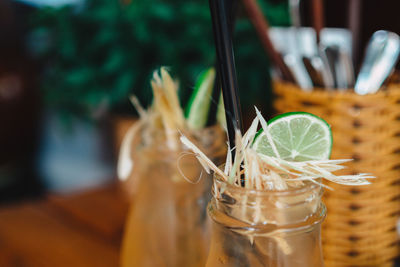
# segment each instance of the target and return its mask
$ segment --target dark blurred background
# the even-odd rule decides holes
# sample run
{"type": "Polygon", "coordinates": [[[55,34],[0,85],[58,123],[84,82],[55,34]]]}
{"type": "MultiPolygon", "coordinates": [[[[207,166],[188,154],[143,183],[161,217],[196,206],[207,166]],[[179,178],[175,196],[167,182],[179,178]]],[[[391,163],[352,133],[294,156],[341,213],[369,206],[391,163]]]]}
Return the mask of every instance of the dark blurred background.
{"type": "MultiPolygon", "coordinates": [[[[123,131],[136,115],[128,100],[128,95],[135,94],[145,106],[151,102],[151,93],[148,80],[153,70],[162,65],[169,66],[175,78],[180,79],[182,103],[186,103],[196,79],[200,72],[215,63],[212,31],[207,1],[201,0],[90,0],[84,1],[30,0],[22,1],[0,0],[0,202],[6,202],[28,197],[37,197],[48,191],[59,192],[73,192],[111,182],[115,176],[115,156],[123,131]]],[[[254,116],[252,106],[256,105],[263,110],[267,117],[271,117],[271,91],[268,59],[251,24],[239,5],[235,29],[235,41],[236,62],[244,119],[254,116]]],[[[366,43],[375,30],[384,29],[400,33],[400,23],[396,20],[400,2],[395,0],[362,0],[360,44],[356,52],[361,58],[366,43]]],[[[325,7],[326,23],[328,27],[347,27],[349,21],[348,0],[327,0],[325,7]]],[[[271,0],[260,0],[259,2],[272,25],[290,25],[287,1],[271,0]]],[[[310,25],[310,4],[309,0],[301,2],[305,26],[310,25]]]]}

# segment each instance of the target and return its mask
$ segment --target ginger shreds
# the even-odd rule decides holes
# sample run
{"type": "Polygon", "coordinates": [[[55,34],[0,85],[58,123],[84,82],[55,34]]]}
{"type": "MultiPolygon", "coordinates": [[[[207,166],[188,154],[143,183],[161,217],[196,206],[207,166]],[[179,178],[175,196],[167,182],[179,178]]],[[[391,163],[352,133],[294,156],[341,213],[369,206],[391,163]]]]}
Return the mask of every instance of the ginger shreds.
{"type": "Polygon", "coordinates": [[[268,130],[267,123],[265,119],[263,117],[260,112],[257,108],[255,108],[257,116],[260,121],[260,123],[264,132],[265,132],[269,142],[270,143],[274,153],[277,158],[280,158],[280,156],[278,152],[274,142],[273,143],[272,138],[268,130]]]}
{"type": "MultiPolygon", "coordinates": [[[[258,110],[256,109],[257,116],[252,123],[249,129],[243,136],[238,132],[236,133],[234,153],[235,151],[235,159],[233,162],[229,151],[226,160],[226,164],[224,172],[218,169],[213,162],[183,135],[181,139],[196,155],[199,158],[220,176],[229,183],[235,185],[240,186],[244,185],[247,188],[262,190],[285,190],[291,187],[298,187],[302,185],[304,181],[309,181],[319,184],[318,180],[322,178],[337,184],[357,186],[371,184],[368,180],[375,177],[367,173],[362,173],[354,175],[336,175],[332,173],[346,167],[341,164],[351,161],[350,159],[330,160],[314,160],[299,162],[288,161],[281,158],[276,148],[271,140],[273,139],[268,131],[267,123],[258,110]],[[259,123],[270,141],[275,156],[273,157],[261,154],[255,151],[252,147],[257,130],[259,123]]],[[[321,186],[330,187],[321,184],[321,186]]]]}
{"type": "Polygon", "coordinates": [[[133,168],[134,163],[131,157],[131,151],[132,147],[131,145],[133,141],[134,138],[139,131],[142,125],[142,121],[137,123],[133,124],[128,130],[122,142],[120,152],[119,150],[119,155],[117,167],[117,174],[120,180],[124,181],[127,180],[133,168]]]}
{"type": "Polygon", "coordinates": [[[207,164],[209,168],[222,177],[224,178],[222,179],[228,180],[228,179],[227,175],[216,166],[200,149],[191,142],[186,137],[182,135],[180,138],[181,142],[194,152],[197,158],[201,158],[202,159],[201,164],[207,164]]]}
{"type": "Polygon", "coordinates": [[[147,117],[147,113],[146,111],[140,103],[136,96],[135,95],[131,95],[129,98],[131,103],[137,111],[141,119],[145,119],[147,117]]]}
{"type": "Polygon", "coordinates": [[[232,151],[230,148],[229,143],[227,145],[228,149],[227,150],[226,160],[225,163],[224,174],[227,175],[229,174],[229,171],[232,167],[232,159],[231,155],[232,151]]]}
{"type": "Polygon", "coordinates": [[[146,124],[154,131],[164,131],[167,141],[167,147],[175,151],[179,146],[179,135],[178,130],[184,130],[186,126],[182,108],[179,102],[178,91],[178,83],[171,78],[166,68],[162,67],[159,72],[155,70],[151,83],[154,98],[152,107],[147,111],[142,107],[135,96],[130,96],[130,101],[139,113],[141,120],[146,120],[146,124]]]}
{"type": "Polygon", "coordinates": [[[168,73],[165,68],[161,68],[161,78],[156,70],[154,73],[152,78],[151,85],[153,90],[154,100],[152,113],[153,112],[160,115],[163,126],[167,140],[167,144],[169,148],[173,150],[177,149],[178,145],[178,129],[182,129],[184,126],[184,118],[182,109],[179,103],[178,95],[177,94],[178,86],[172,79],[168,73]]]}
{"type": "Polygon", "coordinates": [[[133,167],[133,162],[131,158],[131,147],[134,139],[140,132],[140,128],[146,128],[146,132],[142,133],[142,137],[145,143],[149,143],[161,133],[165,135],[168,148],[172,150],[176,150],[180,148],[179,137],[179,130],[186,131],[186,124],[182,109],[179,102],[178,91],[178,83],[171,78],[166,68],[162,67],[159,71],[154,71],[151,83],[154,98],[152,107],[146,110],[141,106],[136,96],[131,96],[130,101],[139,114],[140,118],[139,122],[131,126],[123,140],[120,151],[117,170],[119,178],[123,181],[127,179],[133,167]]]}
{"type": "Polygon", "coordinates": [[[164,67],[162,67],[160,71],[161,73],[161,80],[165,94],[166,99],[167,99],[170,104],[171,109],[178,127],[181,128],[184,126],[184,120],[185,122],[183,111],[180,104],[178,94],[178,89],[179,85],[177,81],[174,81],[164,67]]]}

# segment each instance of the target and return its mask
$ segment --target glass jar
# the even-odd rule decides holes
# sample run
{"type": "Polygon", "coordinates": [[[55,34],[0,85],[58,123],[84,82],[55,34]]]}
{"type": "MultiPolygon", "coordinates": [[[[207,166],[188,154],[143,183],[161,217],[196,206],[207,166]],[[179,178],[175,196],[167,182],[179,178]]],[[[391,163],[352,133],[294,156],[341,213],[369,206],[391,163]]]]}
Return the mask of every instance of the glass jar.
{"type": "Polygon", "coordinates": [[[206,267],[234,266],[259,267],[319,267],[323,266],[320,231],[322,222],[325,217],[326,211],[325,207],[321,200],[322,191],[319,185],[312,183],[305,183],[303,187],[290,189],[286,191],[258,191],[234,186],[223,181],[216,177],[212,188],[213,196],[208,207],[208,213],[213,222],[211,246],[206,267]]]}
{"type": "MultiPolygon", "coordinates": [[[[158,140],[153,139],[151,144],[143,142],[135,148],[134,174],[131,178],[138,180],[134,183],[137,187],[134,194],[125,229],[121,259],[121,267],[152,267],[159,266],[172,267],[181,266],[190,267],[205,266],[210,239],[210,223],[206,212],[207,204],[211,198],[211,191],[212,177],[206,173],[193,155],[182,155],[188,152],[182,147],[176,150],[170,150],[162,139],[158,140]]],[[[217,160],[225,154],[224,133],[215,128],[204,130],[197,139],[198,143],[210,157],[217,160]]]]}

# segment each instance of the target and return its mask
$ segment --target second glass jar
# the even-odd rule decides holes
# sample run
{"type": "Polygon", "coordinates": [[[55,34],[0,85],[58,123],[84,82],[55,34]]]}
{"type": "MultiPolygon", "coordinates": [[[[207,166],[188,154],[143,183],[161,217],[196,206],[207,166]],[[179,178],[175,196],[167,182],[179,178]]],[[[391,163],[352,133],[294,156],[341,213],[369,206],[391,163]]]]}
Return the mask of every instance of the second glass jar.
{"type": "MultiPolygon", "coordinates": [[[[130,179],[134,179],[126,184],[131,187],[132,197],[132,202],[125,227],[124,239],[122,246],[121,267],[153,267],[157,266],[174,267],[180,266],[191,267],[204,267],[209,248],[210,224],[206,211],[211,195],[212,177],[206,173],[193,155],[182,155],[187,153],[183,145],[175,150],[168,149],[164,139],[149,135],[141,137],[144,139],[135,146],[133,154],[134,168],[130,179]]],[[[197,142],[211,158],[218,162],[225,154],[224,134],[221,129],[216,127],[203,130],[197,138],[197,142]]]]}

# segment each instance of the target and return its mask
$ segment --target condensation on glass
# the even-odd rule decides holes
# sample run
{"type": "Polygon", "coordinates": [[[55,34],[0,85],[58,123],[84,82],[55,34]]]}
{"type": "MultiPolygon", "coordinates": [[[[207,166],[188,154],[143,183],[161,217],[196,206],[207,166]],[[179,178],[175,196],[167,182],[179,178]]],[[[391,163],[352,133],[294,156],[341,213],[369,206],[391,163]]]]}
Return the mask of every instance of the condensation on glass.
{"type": "MultiPolygon", "coordinates": [[[[178,266],[193,267],[204,267],[209,248],[210,230],[210,222],[206,212],[207,204],[211,198],[211,191],[212,177],[206,173],[193,155],[182,156],[188,152],[182,147],[176,151],[168,150],[164,138],[157,141],[152,137],[152,143],[141,142],[136,145],[134,156],[134,167],[131,179],[135,179],[134,183],[127,184],[136,186],[130,210],[126,224],[122,248],[121,267],[153,267],[157,266],[174,267],[178,266]]],[[[203,130],[197,137],[197,143],[210,157],[218,161],[225,153],[224,149],[225,145],[223,132],[215,128],[203,130]]]]}
{"type": "Polygon", "coordinates": [[[322,191],[320,186],[313,183],[306,184],[302,187],[285,191],[257,191],[230,185],[216,177],[212,188],[213,196],[208,207],[208,213],[212,220],[212,236],[210,252],[207,261],[206,267],[238,266],[255,267],[324,267],[321,246],[321,223],[325,217],[326,212],[325,207],[321,200],[322,191]]]}

